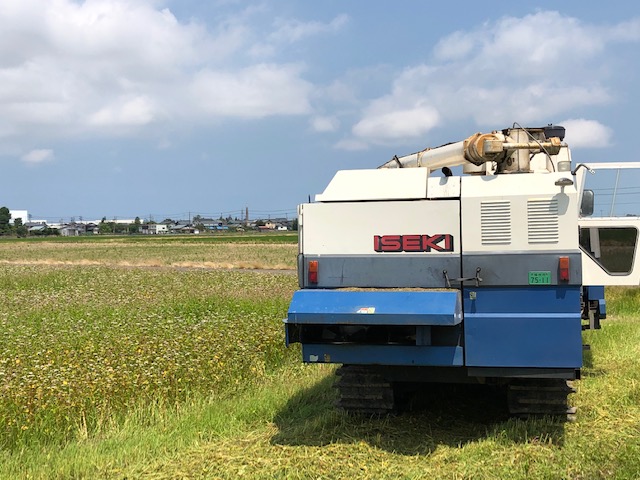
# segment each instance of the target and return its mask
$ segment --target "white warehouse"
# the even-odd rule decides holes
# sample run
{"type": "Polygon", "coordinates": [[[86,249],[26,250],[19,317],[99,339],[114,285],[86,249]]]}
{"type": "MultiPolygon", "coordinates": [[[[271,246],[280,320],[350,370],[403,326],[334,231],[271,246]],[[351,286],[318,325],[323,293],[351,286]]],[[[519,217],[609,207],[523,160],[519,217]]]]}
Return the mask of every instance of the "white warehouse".
{"type": "Polygon", "coordinates": [[[28,210],[12,210],[10,209],[11,218],[10,223],[13,224],[17,218],[21,219],[23,224],[26,224],[29,220],[28,210]]]}

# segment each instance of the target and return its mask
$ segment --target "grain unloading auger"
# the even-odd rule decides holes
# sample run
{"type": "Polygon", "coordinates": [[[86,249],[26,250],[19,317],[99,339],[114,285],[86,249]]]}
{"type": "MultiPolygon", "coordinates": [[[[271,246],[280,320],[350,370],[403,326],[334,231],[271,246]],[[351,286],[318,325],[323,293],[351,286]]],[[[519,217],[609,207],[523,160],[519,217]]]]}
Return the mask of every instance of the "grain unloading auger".
{"type": "Polygon", "coordinates": [[[530,172],[530,154],[544,152],[547,157],[558,154],[563,146],[564,128],[551,126],[535,129],[513,129],[485,134],[477,133],[462,141],[435,148],[429,148],[419,152],[401,157],[395,157],[378,168],[393,168],[424,167],[432,171],[442,168],[448,168],[461,165],[465,167],[464,172],[471,174],[486,172],[485,163],[495,162],[496,166],[495,170],[499,173],[530,172]]]}
{"type": "Polygon", "coordinates": [[[299,206],[299,246],[298,269],[300,289],[294,294],[285,323],[287,343],[301,342],[303,362],[344,364],[338,371],[339,406],[351,412],[382,413],[395,409],[399,397],[415,385],[432,382],[505,384],[510,412],[516,415],[573,413],[567,404],[568,380],[579,379],[582,362],[582,328],[598,328],[605,315],[604,284],[640,284],[640,269],[635,267],[639,217],[589,219],[593,206],[593,192],[584,189],[584,173],[594,165],[573,169],[562,126],[550,126],[539,128],[512,128],[485,134],[476,134],[462,141],[396,158],[373,170],[340,170],[315,202],[299,206]],[[606,252],[607,239],[622,237],[634,239],[627,247],[630,265],[612,268],[606,252]],[[430,175],[441,168],[445,176],[430,175]]]}

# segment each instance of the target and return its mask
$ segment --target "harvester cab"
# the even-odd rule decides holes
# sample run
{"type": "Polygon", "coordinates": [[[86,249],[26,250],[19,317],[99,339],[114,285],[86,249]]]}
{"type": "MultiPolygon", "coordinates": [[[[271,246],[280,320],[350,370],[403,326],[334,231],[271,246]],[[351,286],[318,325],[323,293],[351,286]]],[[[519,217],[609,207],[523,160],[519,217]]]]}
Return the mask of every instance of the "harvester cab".
{"type": "Polygon", "coordinates": [[[640,211],[636,210],[640,205],[640,162],[608,162],[600,163],[579,164],[573,171],[578,187],[580,203],[579,222],[579,238],[582,260],[584,292],[583,297],[583,316],[588,322],[583,328],[600,328],[600,319],[606,318],[606,304],[604,298],[604,286],[640,286],[640,276],[638,234],[640,223],[640,211]]]}

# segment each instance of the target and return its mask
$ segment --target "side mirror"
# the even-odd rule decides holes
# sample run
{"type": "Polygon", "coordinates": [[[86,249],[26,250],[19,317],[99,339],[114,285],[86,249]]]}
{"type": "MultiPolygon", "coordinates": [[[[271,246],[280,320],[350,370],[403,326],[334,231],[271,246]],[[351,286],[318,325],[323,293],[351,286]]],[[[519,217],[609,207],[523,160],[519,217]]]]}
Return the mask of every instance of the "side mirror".
{"type": "Polygon", "coordinates": [[[580,208],[580,216],[592,216],[594,209],[594,194],[593,190],[584,190],[582,196],[582,200],[580,208]]]}

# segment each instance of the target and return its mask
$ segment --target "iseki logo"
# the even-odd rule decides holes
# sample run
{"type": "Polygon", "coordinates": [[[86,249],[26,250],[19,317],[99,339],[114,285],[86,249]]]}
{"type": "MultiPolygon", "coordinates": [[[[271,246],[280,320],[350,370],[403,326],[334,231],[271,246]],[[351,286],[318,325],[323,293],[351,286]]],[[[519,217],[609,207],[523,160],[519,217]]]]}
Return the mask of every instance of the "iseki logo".
{"type": "Polygon", "coordinates": [[[374,250],[377,252],[452,252],[454,247],[453,235],[449,234],[437,234],[435,235],[385,235],[381,236],[377,235],[374,236],[374,250]]]}

